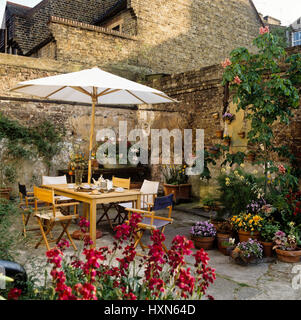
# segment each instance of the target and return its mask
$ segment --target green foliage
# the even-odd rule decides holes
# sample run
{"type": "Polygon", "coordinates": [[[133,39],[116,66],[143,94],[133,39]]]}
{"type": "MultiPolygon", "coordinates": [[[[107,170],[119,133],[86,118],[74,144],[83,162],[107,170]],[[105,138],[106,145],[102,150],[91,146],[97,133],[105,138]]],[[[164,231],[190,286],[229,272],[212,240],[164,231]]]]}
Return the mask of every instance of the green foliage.
{"type": "Polygon", "coordinates": [[[50,162],[55,155],[59,153],[60,149],[60,144],[65,133],[64,129],[54,127],[54,125],[48,121],[44,121],[39,124],[32,127],[25,127],[18,122],[10,119],[0,113],[0,141],[4,142],[4,144],[7,150],[6,155],[6,159],[36,159],[41,157],[46,164],[50,167],[50,162]]]}
{"type": "Polygon", "coordinates": [[[186,184],[188,180],[188,177],[185,172],[186,166],[187,165],[181,166],[183,165],[172,165],[170,166],[164,166],[162,171],[166,183],[172,185],[186,184]]]}
{"type": "Polygon", "coordinates": [[[237,111],[243,110],[251,124],[251,128],[248,134],[248,139],[250,143],[258,146],[258,151],[257,156],[264,165],[266,178],[265,190],[266,190],[268,166],[268,161],[272,151],[280,151],[283,155],[283,149],[279,146],[275,149],[274,130],[275,124],[279,121],[284,124],[288,125],[293,114],[293,110],[299,108],[299,95],[300,89],[296,89],[301,83],[301,74],[300,70],[301,62],[301,54],[293,55],[285,60],[286,54],[285,50],[281,46],[279,37],[271,33],[264,33],[256,38],[253,43],[258,49],[258,53],[252,54],[245,48],[237,48],[231,52],[231,63],[226,67],[223,78],[223,86],[230,82],[230,89],[233,93],[233,101],[237,106],[237,111]],[[283,73],[281,67],[284,61],[286,62],[287,71],[283,73]],[[240,81],[234,81],[238,77],[240,81]]]}
{"type": "Polygon", "coordinates": [[[19,209],[13,202],[2,199],[0,199],[0,240],[1,238],[0,245],[0,259],[7,260],[14,260],[14,255],[16,254],[15,249],[18,244],[21,240],[22,236],[18,231],[11,232],[12,227],[15,225],[16,219],[20,219],[20,214],[19,209]]]}
{"type": "Polygon", "coordinates": [[[272,242],[276,232],[279,230],[279,223],[277,223],[269,221],[264,221],[263,225],[260,232],[261,238],[266,242],[272,242]]]}
{"type": "Polygon", "coordinates": [[[244,172],[243,170],[239,169],[226,173],[224,168],[224,173],[221,173],[217,180],[219,185],[220,196],[219,200],[221,204],[225,209],[230,211],[231,215],[237,215],[245,211],[248,204],[252,202],[252,200],[257,200],[259,196],[260,187],[262,183],[261,179],[252,174],[244,172]]]}
{"type": "Polygon", "coordinates": [[[279,46],[283,48],[287,48],[288,47],[288,43],[287,32],[290,32],[291,30],[291,28],[289,27],[280,27],[276,26],[271,28],[271,33],[276,37],[278,37],[279,41],[279,46]]]}
{"type": "Polygon", "coordinates": [[[4,188],[11,184],[13,184],[16,180],[17,176],[16,172],[16,168],[13,164],[7,163],[6,163],[2,161],[0,164],[0,188],[4,188]]]}

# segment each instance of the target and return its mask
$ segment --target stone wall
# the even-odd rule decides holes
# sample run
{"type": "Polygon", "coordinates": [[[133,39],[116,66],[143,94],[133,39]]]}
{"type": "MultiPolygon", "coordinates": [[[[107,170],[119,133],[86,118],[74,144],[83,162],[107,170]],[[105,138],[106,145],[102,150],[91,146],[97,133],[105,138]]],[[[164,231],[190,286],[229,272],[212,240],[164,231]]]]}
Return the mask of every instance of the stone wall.
{"type": "MultiPolygon", "coordinates": [[[[70,148],[70,143],[75,139],[80,138],[89,141],[91,114],[91,106],[87,104],[68,103],[57,101],[52,102],[8,91],[12,88],[19,82],[31,79],[55,75],[61,73],[73,72],[84,68],[81,64],[69,63],[47,59],[38,59],[4,54],[0,54],[0,112],[12,119],[16,120],[25,125],[31,126],[46,120],[50,121],[57,126],[64,126],[66,130],[66,136],[62,152],[53,161],[53,167],[50,174],[57,174],[57,169],[66,169],[68,162],[68,151],[70,148]]],[[[120,120],[127,120],[129,129],[134,128],[137,123],[137,112],[134,107],[108,106],[96,106],[95,128],[117,128],[120,120]]],[[[26,161],[18,167],[20,167],[18,180],[29,185],[33,183],[41,183],[41,176],[48,173],[45,165],[40,160],[34,163],[26,161]]],[[[88,141],[86,145],[88,150],[88,141]]]]}
{"type": "Polygon", "coordinates": [[[145,74],[167,73],[167,74],[183,72],[196,69],[214,64],[228,56],[231,50],[238,46],[245,46],[252,50],[252,41],[258,34],[261,21],[256,11],[249,0],[184,0],[180,1],[168,0],[164,1],[160,0],[145,1],[137,0],[130,0],[128,4],[128,9],[122,11],[112,17],[105,20],[100,24],[104,29],[96,27],[88,23],[77,23],[82,21],[67,17],[61,18],[52,18],[50,23],[47,27],[50,35],[54,38],[56,45],[56,59],[60,60],[81,62],[87,64],[97,64],[101,66],[113,63],[120,63],[124,65],[134,65],[144,69],[145,74]],[[123,32],[113,32],[108,30],[120,22],[123,32]]]}

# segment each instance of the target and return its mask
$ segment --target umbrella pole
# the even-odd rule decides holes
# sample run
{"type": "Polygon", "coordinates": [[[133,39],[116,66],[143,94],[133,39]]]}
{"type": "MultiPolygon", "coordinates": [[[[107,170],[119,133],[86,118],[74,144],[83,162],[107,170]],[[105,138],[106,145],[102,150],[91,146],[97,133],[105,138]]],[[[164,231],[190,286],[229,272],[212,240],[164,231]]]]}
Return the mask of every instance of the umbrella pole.
{"type": "Polygon", "coordinates": [[[95,108],[97,100],[96,94],[95,91],[96,91],[94,87],[93,89],[92,104],[91,124],[90,134],[89,149],[89,153],[88,172],[88,184],[92,183],[91,182],[92,174],[92,160],[91,162],[93,143],[94,130],[95,122],[95,108]]]}

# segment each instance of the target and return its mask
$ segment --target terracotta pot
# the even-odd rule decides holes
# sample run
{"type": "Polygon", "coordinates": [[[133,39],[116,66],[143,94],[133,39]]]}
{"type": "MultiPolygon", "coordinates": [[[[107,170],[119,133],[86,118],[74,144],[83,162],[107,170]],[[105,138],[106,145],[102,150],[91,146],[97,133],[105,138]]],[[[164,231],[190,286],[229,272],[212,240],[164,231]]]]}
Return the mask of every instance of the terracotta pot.
{"type": "Polygon", "coordinates": [[[222,138],[223,136],[223,130],[217,130],[216,133],[216,137],[218,138],[222,138]]]}
{"type": "Polygon", "coordinates": [[[273,255],[273,242],[265,242],[261,241],[261,243],[263,247],[263,253],[265,257],[272,257],[273,255]]]}
{"type": "Polygon", "coordinates": [[[218,220],[210,219],[210,223],[213,224],[216,229],[221,225],[223,224],[223,221],[218,220]]]}
{"type": "Polygon", "coordinates": [[[227,250],[227,246],[224,246],[222,243],[226,241],[230,238],[231,238],[231,234],[229,234],[217,233],[217,242],[218,250],[224,254],[225,255],[229,255],[229,252],[227,250]]]}
{"type": "MultiPolygon", "coordinates": [[[[77,230],[73,232],[71,236],[72,236],[73,239],[79,240],[83,240],[85,236],[86,237],[90,237],[90,234],[88,232],[84,234],[80,231],[82,230],[77,230]]],[[[100,230],[96,230],[96,239],[98,239],[102,237],[102,232],[100,230]]]]}
{"type": "Polygon", "coordinates": [[[206,250],[209,250],[213,248],[213,244],[214,244],[215,237],[200,237],[191,235],[191,240],[194,241],[194,244],[196,248],[200,249],[202,248],[206,250]]]}
{"type": "Polygon", "coordinates": [[[249,240],[250,238],[256,240],[258,240],[260,237],[260,233],[258,232],[252,232],[252,234],[251,235],[251,231],[246,231],[240,230],[238,231],[239,241],[241,242],[245,242],[249,240]]]}
{"type": "Polygon", "coordinates": [[[3,198],[9,200],[10,198],[10,194],[12,189],[10,188],[0,188],[0,198],[3,198]]]}
{"type": "Polygon", "coordinates": [[[185,199],[187,200],[191,198],[191,184],[172,185],[168,184],[164,184],[163,186],[165,195],[174,194],[174,196],[173,200],[176,202],[181,199],[185,199]]]}
{"type": "Polygon", "coordinates": [[[224,145],[226,146],[230,146],[231,142],[231,140],[229,139],[225,139],[223,142],[224,145]]]}
{"type": "Polygon", "coordinates": [[[248,154],[247,156],[247,160],[253,162],[255,159],[255,154],[248,154]]]}
{"type": "Polygon", "coordinates": [[[293,263],[300,262],[301,256],[301,249],[293,251],[289,251],[277,249],[276,250],[278,260],[282,261],[283,262],[293,263]]]}

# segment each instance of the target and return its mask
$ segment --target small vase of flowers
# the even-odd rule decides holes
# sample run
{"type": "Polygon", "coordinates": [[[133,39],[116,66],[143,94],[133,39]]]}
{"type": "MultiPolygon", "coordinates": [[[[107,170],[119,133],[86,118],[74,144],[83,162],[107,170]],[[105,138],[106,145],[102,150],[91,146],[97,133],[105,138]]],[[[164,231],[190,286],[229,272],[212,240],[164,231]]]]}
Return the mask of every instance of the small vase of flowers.
{"type": "Polygon", "coordinates": [[[212,249],[216,234],[216,229],[213,224],[207,221],[199,221],[192,227],[190,232],[191,236],[191,240],[193,240],[196,248],[202,248],[207,250],[212,249]]]}

